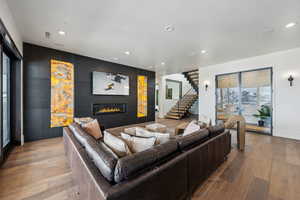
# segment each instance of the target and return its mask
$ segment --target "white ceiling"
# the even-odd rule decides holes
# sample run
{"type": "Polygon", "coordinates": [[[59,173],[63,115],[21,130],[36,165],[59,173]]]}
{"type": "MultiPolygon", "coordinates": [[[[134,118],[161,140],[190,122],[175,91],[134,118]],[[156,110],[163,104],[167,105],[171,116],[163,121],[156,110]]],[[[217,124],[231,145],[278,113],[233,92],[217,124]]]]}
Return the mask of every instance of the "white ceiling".
{"type": "Polygon", "coordinates": [[[181,0],[60,0],[7,0],[23,37],[24,41],[40,45],[68,51],[79,54],[150,70],[154,70],[162,74],[169,74],[198,68],[198,66],[204,66],[296,47],[300,46],[300,0],[191,0],[187,1],[181,0]],[[286,30],[285,25],[290,22],[299,22],[298,26],[286,30]],[[175,29],[173,32],[167,32],[163,29],[168,25],[173,25],[175,29]],[[51,39],[45,39],[45,32],[51,32],[51,39]],[[59,29],[65,31],[67,35],[63,36],[58,34],[59,29]],[[208,50],[206,54],[200,54],[202,49],[208,50]],[[131,55],[126,55],[124,51],[130,51],[131,55]],[[165,66],[161,66],[161,62],[166,62],[165,66]],[[112,60],[119,57],[118,61],[112,60]]]}

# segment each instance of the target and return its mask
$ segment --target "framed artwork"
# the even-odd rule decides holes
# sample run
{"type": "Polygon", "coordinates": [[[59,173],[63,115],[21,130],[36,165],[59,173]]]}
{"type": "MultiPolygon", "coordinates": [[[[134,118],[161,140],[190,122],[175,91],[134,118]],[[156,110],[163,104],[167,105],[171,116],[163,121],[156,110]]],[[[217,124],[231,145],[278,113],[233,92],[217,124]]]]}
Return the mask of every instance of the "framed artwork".
{"type": "Polygon", "coordinates": [[[74,114],[74,67],[72,63],[64,62],[56,60],[51,60],[51,123],[50,127],[61,127],[69,125],[73,122],[74,114]]]}
{"type": "Polygon", "coordinates": [[[147,115],[147,82],[147,78],[146,76],[138,75],[137,78],[137,95],[138,99],[137,110],[137,117],[146,117],[147,115]]]}
{"type": "Polygon", "coordinates": [[[93,95],[129,95],[129,76],[117,73],[99,72],[93,72],[92,75],[92,81],[93,85],[92,90],[93,95]]]}

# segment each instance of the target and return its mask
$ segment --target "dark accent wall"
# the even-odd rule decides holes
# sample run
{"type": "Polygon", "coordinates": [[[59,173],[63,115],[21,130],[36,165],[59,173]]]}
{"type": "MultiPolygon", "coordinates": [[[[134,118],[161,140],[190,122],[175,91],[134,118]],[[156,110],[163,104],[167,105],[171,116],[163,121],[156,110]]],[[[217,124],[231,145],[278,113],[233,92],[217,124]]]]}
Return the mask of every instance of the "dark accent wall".
{"type": "Polygon", "coordinates": [[[67,62],[74,63],[75,81],[75,117],[92,117],[97,118],[100,124],[108,128],[137,123],[155,120],[155,72],[140,69],[83,56],[57,50],[30,44],[24,43],[23,47],[24,69],[24,133],[25,141],[31,141],[62,136],[62,128],[50,128],[50,65],[50,60],[55,59],[67,62]],[[129,76],[130,82],[130,96],[98,96],[92,95],[92,71],[113,72],[118,72],[129,76]],[[144,75],[148,77],[148,116],[145,118],[137,118],[137,75],[144,75]],[[127,103],[127,112],[107,115],[92,116],[92,103],[127,103]]]}

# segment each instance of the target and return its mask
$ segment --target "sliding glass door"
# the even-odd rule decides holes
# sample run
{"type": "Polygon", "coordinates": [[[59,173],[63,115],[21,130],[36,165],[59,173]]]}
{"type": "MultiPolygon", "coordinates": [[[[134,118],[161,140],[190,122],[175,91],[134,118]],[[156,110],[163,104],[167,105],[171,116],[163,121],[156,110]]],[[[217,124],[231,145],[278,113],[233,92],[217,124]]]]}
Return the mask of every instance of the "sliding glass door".
{"type": "MultiPolygon", "coordinates": [[[[3,139],[1,129],[0,132],[0,164],[2,163],[4,158],[3,143],[3,139]]],[[[1,42],[1,39],[0,41],[0,73],[1,75],[1,71],[3,62],[3,46],[1,42]]],[[[1,120],[1,111],[2,113],[1,109],[1,105],[0,108],[0,118],[1,120]]],[[[2,127],[2,121],[0,120],[0,127],[2,127]]],[[[0,83],[0,90],[1,88],[1,81],[0,83]]],[[[2,99],[0,99],[0,100],[2,104],[2,99]]]]}
{"type": "Polygon", "coordinates": [[[217,88],[216,97],[217,102],[216,106],[217,120],[225,121],[229,117],[236,114],[244,116],[247,124],[247,131],[254,131],[264,133],[271,134],[272,130],[272,69],[268,68],[264,69],[242,72],[234,73],[232,74],[220,75],[216,77],[217,88]]]}
{"type": "Polygon", "coordinates": [[[4,53],[3,52],[2,77],[2,109],[3,113],[2,118],[2,130],[3,140],[2,138],[3,143],[2,144],[4,149],[8,144],[9,144],[11,139],[10,132],[10,63],[10,58],[4,53]]]}

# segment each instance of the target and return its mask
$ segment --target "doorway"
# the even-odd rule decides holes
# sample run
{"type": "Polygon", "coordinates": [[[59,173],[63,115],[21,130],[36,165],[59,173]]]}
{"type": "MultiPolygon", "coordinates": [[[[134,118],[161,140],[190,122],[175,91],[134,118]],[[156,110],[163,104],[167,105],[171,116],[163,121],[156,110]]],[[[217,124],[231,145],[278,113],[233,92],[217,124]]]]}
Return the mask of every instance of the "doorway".
{"type": "Polygon", "coordinates": [[[272,68],[265,68],[262,69],[226,74],[216,76],[216,111],[217,121],[225,121],[232,115],[241,115],[245,118],[247,125],[247,131],[251,131],[266,134],[272,134],[272,68]]]}

